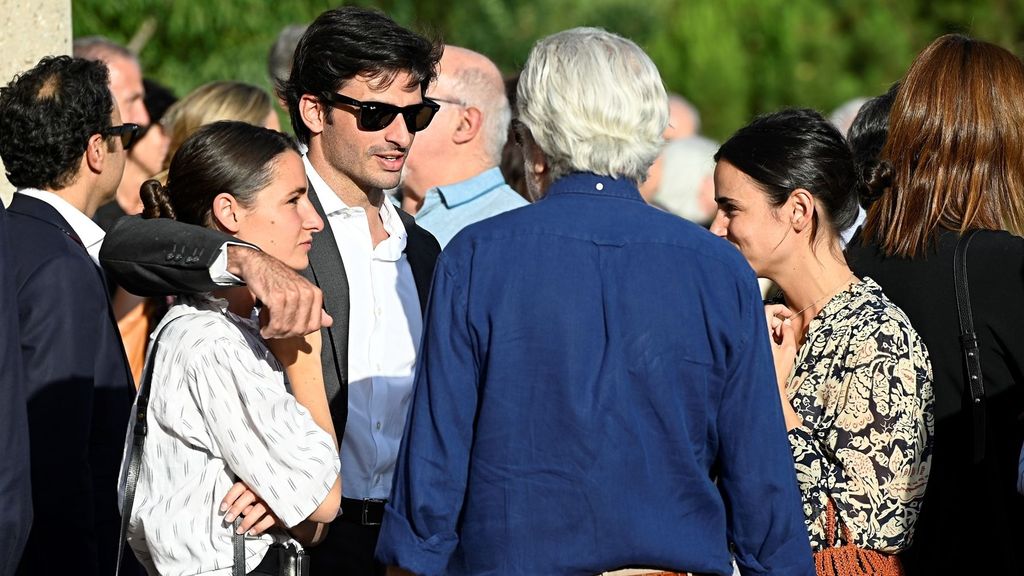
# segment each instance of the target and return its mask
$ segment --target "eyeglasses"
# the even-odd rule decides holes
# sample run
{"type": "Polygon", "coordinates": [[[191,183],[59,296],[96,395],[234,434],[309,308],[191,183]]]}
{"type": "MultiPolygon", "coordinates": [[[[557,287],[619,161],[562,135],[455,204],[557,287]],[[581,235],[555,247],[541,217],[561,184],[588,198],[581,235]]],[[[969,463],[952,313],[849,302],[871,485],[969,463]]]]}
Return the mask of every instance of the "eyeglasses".
{"type": "Polygon", "coordinates": [[[462,107],[466,107],[466,103],[460,100],[451,99],[438,97],[432,95],[429,99],[435,102],[441,102],[456,105],[462,107]]]}
{"type": "Polygon", "coordinates": [[[423,98],[421,103],[400,107],[389,104],[376,102],[364,102],[335,93],[329,93],[321,99],[334,106],[343,105],[358,107],[356,115],[360,129],[366,131],[379,131],[387,127],[393,122],[397,115],[401,114],[410,133],[414,133],[425,129],[441,106],[429,98],[423,98]]]}
{"type": "Polygon", "coordinates": [[[140,126],[136,124],[127,123],[117,126],[112,126],[102,131],[102,135],[106,137],[116,136],[120,138],[122,146],[125,151],[129,150],[139,137],[141,130],[140,126]]]}

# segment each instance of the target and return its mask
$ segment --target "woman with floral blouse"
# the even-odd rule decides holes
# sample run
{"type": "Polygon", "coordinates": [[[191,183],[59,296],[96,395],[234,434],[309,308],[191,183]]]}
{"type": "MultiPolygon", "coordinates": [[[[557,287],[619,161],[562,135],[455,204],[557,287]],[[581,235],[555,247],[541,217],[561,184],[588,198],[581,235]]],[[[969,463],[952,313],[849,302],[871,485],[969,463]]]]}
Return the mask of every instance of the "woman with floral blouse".
{"type": "Polygon", "coordinates": [[[851,155],[840,133],[814,111],[787,110],[756,119],[731,137],[716,154],[715,191],[719,212],[710,230],[737,246],[759,276],[771,279],[782,291],[786,303],[766,307],[781,398],[812,548],[816,552],[847,541],[842,527],[849,533],[849,544],[893,556],[909,545],[927,482],[934,424],[931,368],[926,349],[902,311],[889,301],[874,280],[857,278],[848,267],[840,245],[839,232],[849,226],[857,214],[856,193],[857,179],[851,155]],[[833,508],[836,522],[833,534],[827,534],[827,508],[833,508]]]}

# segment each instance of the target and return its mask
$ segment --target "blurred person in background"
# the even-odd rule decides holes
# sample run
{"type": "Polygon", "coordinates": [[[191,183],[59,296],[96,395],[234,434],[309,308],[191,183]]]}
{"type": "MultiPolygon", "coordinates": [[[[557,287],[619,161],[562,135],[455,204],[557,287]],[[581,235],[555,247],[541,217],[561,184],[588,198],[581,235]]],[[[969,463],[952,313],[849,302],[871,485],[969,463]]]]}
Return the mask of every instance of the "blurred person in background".
{"type": "Polygon", "coordinates": [[[123,121],[144,127],[150,125],[150,118],[144,102],[145,90],[142,71],[137,55],[125,47],[102,36],[77,37],[73,42],[73,57],[101,61],[109,68],[110,89],[118,105],[123,121]]]}
{"type": "Polygon", "coordinates": [[[441,59],[437,79],[428,91],[427,97],[441,105],[430,126],[419,134],[415,148],[411,150],[403,172],[402,185],[402,209],[415,216],[418,224],[432,233],[443,248],[464,226],[528,203],[506,184],[499,167],[510,124],[511,114],[500,73],[496,65],[483,55],[464,48],[448,45],[441,59]]]}
{"type": "Polygon", "coordinates": [[[1024,65],[1014,54],[996,45],[959,35],[946,35],[935,40],[918,55],[898,87],[889,117],[888,135],[879,162],[872,168],[865,197],[871,203],[861,235],[846,248],[851,266],[858,274],[870,275],[907,314],[931,353],[935,375],[936,419],[932,469],[914,543],[902,556],[908,575],[960,573],[1021,574],[1024,570],[1024,497],[1017,492],[1018,459],[1024,435],[1024,305],[1024,162],[1024,110],[1019,103],[1024,90],[1024,65]],[[967,379],[953,272],[956,249],[964,236],[977,230],[966,252],[967,279],[982,378],[967,379]],[[971,383],[980,382],[984,390],[977,390],[971,383]]]}
{"type": "MultiPolygon", "coordinates": [[[[663,134],[663,140],[667,143],[680,139],[693,137],[698,134],[700,126],[700,116],[696,108],[687,100],[680,95],[672,93],[669,97],[669,123],[663,134]]],[[[652,165],[645,180],[640,185],[640,192],[646,201],[651,202],[661,186],[664,178],[663,173],[665,169],[665,156],[664,149],[652,165]]]]}
{"type": "Polygon", "coordinates": [[[505,91],[512,115],[501,157],[500,168],[504,179],[509,186],[528,202],[534,201],[526,187],[521,146],[516,140],[515,128],[516,124],[515,119],[517,111],[516,104],[517,99],[516,95],[519,77],[518,73],[504,79],[505,91]]]}
{"type": "Polygon", "coordinates": [[[164,170],[169,166],[174,154],[186,139],[204,125],[223,120],[233,120],[280,131],[280,124],[270,96],[265,90],[250,84],[232,81],[216,81],[200,86],[179,100],[167,110],[162,122],[169,139],[167,153],[163,161],[164,170]]]}
{"type": "MultiPolygon", "coordinates": [[[[308,27],[308,24],[290,24],[283,27],[278,34],[268,53],[267,64],[268,75],[272,86],[276,88],[288,80],[291,70],[296,46],[308,27]]],[[[277,104],[287,112],[287,102],[277,97],[277,104]]]]}
{"type": "Polygon", "coordinates": [[[706,227],[710,225],[717,211],[717,205],[714,198],[714,185],[713,176],[715,164],[714,157],[719,145],[711,140],[697,135],[668,142],[660,156],[662,163],[662,176],[661,181],[651,203],[681,217],[706,227]]]}

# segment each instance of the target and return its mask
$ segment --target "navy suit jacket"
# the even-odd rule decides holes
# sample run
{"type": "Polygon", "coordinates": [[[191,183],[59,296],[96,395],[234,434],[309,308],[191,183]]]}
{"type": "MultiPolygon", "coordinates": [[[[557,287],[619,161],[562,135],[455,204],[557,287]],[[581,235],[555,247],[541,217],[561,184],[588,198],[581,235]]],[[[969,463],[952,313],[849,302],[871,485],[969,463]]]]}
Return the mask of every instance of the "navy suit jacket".
{"type": "Polygon", "coordinates": [[[0,202],[0,463],[0,562],[0,574],[10,574],[14,572],[22,553],[30,527],[32,515],[29,464],[29,442],[19,343],[17,309],[13,304],[15,295],[5,209],[0,202]]]}
{"type": "Polygon", "coordinates": [[[12,266],[19,314],[21,351],[29,424],[34,522],[18,574],[114,574],[120,520],[117,505],[117,480],[134,388],[109,301],[103,276],[61,214],[43,201],[17,194],[9,209],[12,266]]]}

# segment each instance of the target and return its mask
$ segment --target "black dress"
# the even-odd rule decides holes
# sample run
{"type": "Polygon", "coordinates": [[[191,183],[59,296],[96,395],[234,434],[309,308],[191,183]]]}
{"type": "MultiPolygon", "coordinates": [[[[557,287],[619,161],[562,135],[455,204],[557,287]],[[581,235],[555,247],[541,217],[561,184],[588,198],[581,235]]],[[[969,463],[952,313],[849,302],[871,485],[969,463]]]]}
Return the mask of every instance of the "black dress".
{"type": "Polygon", "coordinates": [[[847,247],[847,258],[856,275],[874,278],[890,299],[906,313],[928,349],[933,364],[936,421],[932,469],[912,546],[901,555],[908,575],[923,574],[981,573],[1024,574],[1024,498],[1016,492],[1018,460],[1024,435],[1022,386],[1024,377],[1024,239],[1002,232],[982,231],[972,240],[967,257],[970,294],[987,398],[986,458],[980,465],[973,464],[971,411],[964,402],[964,370],[958,337],[959,327],[953,276],[953,254],[960,234],[942,230],[926,254],[913,259],[884,257],[874,246],[863,246],[858,235],[847,247]]]}

